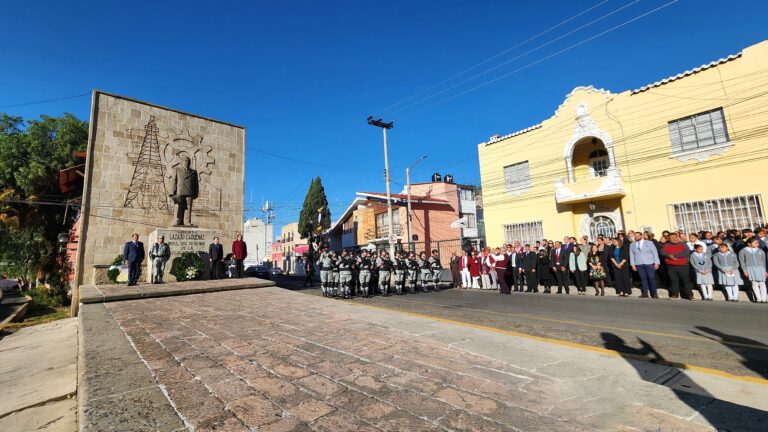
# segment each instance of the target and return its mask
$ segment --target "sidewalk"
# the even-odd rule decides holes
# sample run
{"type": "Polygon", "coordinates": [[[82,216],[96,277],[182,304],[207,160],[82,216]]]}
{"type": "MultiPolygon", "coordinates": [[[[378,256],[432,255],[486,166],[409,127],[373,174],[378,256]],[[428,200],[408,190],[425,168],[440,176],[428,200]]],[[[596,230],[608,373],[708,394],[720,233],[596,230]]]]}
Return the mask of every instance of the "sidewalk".
{"type": "MultiPolygon", "coordinates": [[[[130,412],[162,412],[163,422],[151,424],[155,430],[175,430],[182,425],[199,430],[346,430],[517,430],[572,431],[590,430],[707,431],[718,429],[758,431],[768,430],[768,381],[731,379],[708,371],[688,371],[619,357],[597,348],[586,350],[567,343],[552,343],[497,330],[375,308],[273,288],[86,305],[81,316],[85,332],[127,335],[125,352],[120,348],[120,362],[131,366],[131,377],[141,373],[140,382],[121,381],[120,394],[137,397],[110,397],[110,404],[81,398],[84,430],[100,430],[101,421],[119,421],[140,430],[136,416],[123,416],[130,412]]],[[[113,352],[92,352],[87,373],[103,378],[99,365],[121,374],[98,357],[118,355],[113,352]]],[[[621,341],[606,332],[607,342],[628,344],[642,354],[653,354],[653,347],[634,341],[621,341]]],[[[93,343],[85,335],[86,352],[93,343]]]]}
{"type": "Polygon", "coordinates": [[[0,340],[0,386],[3,390],[3,396],[0,400],[0,430],[9,432],[24,431],[72,432],[77,429],[76,417],[77,333],[77,319],[65,319],[50,323],[24,328],[0,340]]]}

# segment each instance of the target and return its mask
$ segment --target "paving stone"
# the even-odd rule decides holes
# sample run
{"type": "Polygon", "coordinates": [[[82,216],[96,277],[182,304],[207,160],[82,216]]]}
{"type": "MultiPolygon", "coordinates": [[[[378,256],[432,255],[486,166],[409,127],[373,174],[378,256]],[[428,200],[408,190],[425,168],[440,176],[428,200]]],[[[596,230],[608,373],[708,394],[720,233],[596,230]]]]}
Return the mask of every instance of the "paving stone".
{"type": "Polygon", "coordinates": [[[376,426],[385,431],[443,431],[443,428],[425,420],[402,411],[396,411],[380,419],[376,422],[376,426]]]}
{"type": "Polygon", "coordinates": [[[326,360],[326,361],[312,365],[309,368],[318,373],[321,373],[335,379],[345,377],[354,373],[354,371],[351,367],[344,365],[337,364],[326,360]]]}
{"type": "Polygon", "coordinates": [[[290,410],[291,413],[299,419],[305,422],[310,423],[323,416],[335,411],[335,408],[323,402],[315,400],[308,400],[301,403],[290,410]]]}
{"type": "Polygon", "coordinates": [[[480,396],[464,391],[448,387],[438,390],[435,394],[436,398],[458,408],[482,415],[490,415],[496,413],[500,409],[500,404],[494,400],[486,397],[480,396]]]}
{"type": "Polygon", "coordinates": [[[377,421],[385,416],[394,412],[398,409],[391,404],[365,395],[352,389],[330,399],[329,403],[334,406],[340,407],[346,411],[351,413],[360,418],[373,422],[377,421]]]}
{"type": "Polygon", "coordinates": [[[261,432],[310,432],[313,430],[307,424],[302,422],[296,418],[291,416],[284,416],[276,422],[263,426],[258,429],[261,432]]]}
{"type": "Polygon", "coordinates": [[[248,396],[252,396],[257,394],[256,390],[248,385],[246,382],[238,378],[234,378],[227,380],[218,382],[211,384],[207,384],[216,397],[225,403],[228,403],[238,399],[244,398],[248,396]]]}
{"type": "Polygon", "coordinates": [[[153,369],[153,373],[158,381],[166,385],[190,381],[195,378],[188,370],[181,366],[178,365],[163,369],[153,369]]]}
{"type": "Polygon", "coordinates": [[[543,343],[411,317],[402,317],[395,312],[363,309],[343,302],[333,302],[317,297],[268,288],[256,291],[245,291],[109,303],[110,309],[145,360],[131,362],[131,356],[113,356],[108,364],[120,361],[128,384],[128,372],[152,371],[146,386],[163,385],[176,408],[197,430],[366,431],[370,430],[417,431],[426,430],[473,431],[538,430],[565,432],[643,430],[666,427],[670,430],[697,431],[716,425],[729,430],[753,430],[730,426],[739,423],[726,413],[737,412],[758,430],[768,430],[759,414],[731,407],[704,394],[683,394],[685,389],[667,388],[641,379],[664,377],[670,369],[625,364],[623,360],[586,354],[593,361],[583,368],[574,358],[555,354],[555,348],[542,349],[543,343]],[[603,361],[625,366],[608,370],[599,366],[603,361]],[[446,341],[463,342],[449,347],[446,341]]]}
{"type": "Polygon", "coordinates": [[[279,378],[263,377],[264,378],[247,379],[248,384],[269,398],[272,399],[286,397],[299,391],[294,385],[287,381],[279,378]]]}
{"type": "Polygon", "coordinates": [[[206,426],[198,427],[194,430],[197,432],[249,432],[252,430],[247,427],[237,418],[233,416],[229,416],[224,419],[213,422],[206,426]]]}
{"type": "Polygon", "coordinates": [[[462,411],[457,410],[453,410],[445,416],[439,419],[438,424],[442,425],[451,430],[473,432],[477,431],[490,432],[499,432],[518,431],[519,429],[493,422],[485,419],[479,416],[462,411]]]}
{"type": "Polygon", "coordinates": [[[384,381],[372,376],[364,374],[360,374],[358,375],[353,375],[339,379],[339,381],[366,394],[373,395],[382,395],[391,392],[393,389],[387,385],[384,381]]]}
{"type": "Polygon", "coordinates": [[[347,413],[340,411],[336,411],[324,416],[312,423],[312,429],[319,432],[335,432],[344,431],[367,432],[375,432],[380,430],[347,413]]]}
{"type": "Polygon", "coordinates": [[[412,392],[403,390],[401,391],[393,392],[386,395],[382,398],[399,408],[409,412],[420,417],[426,418],[431,421],[434,421],[453,411],[453,407],[447,404],[428,397],[412,392]]]}
{"type": "Polygon", "coordinates": [[[332,396],[340,393],[344,391],[344,387],[322,376],[314,374],[298,380],[295,383],[312,392],[323,397],[332,396]]]}
{"type": "Polygon", "coordinates": [[[276,364],[271,367],[271,370],[285,378],[293,380],[294,379],[299,379],[307,376],[311,373],[303,368],[295,366],[289,363],[282,363],[276,364]]]}
{"type": "Polygon", "coordinates": [[[262,396],[255,395],[235,400],[227,404],[227,409],[234,413],[243,423],[249,427],[256,428],[278,421],[282,416],[282,411],[274,404],[262,396]]]}

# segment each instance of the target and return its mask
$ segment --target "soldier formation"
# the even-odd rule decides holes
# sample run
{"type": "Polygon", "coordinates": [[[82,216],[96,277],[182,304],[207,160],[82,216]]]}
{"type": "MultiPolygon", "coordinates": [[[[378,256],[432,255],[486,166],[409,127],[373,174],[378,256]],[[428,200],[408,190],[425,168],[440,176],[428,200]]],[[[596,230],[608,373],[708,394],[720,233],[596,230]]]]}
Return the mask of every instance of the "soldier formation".
{"type": "Polygon", "coordinates": [[[413,252],[397,251],[393,260],[387,251],[376,252],[363,249],[353,253],[344,249],[340,254],[325,247],[321,252],[316,264],[320,269],[322,296],[348,299],[358,295],[364,298],[370,298],[376,290],[386,297],[392,295],[415,294],[420,289],[424,292],[439,292],[442,268],[438,251],[433,249],[429,258],[423,250],[418,256],[413,252]]]}

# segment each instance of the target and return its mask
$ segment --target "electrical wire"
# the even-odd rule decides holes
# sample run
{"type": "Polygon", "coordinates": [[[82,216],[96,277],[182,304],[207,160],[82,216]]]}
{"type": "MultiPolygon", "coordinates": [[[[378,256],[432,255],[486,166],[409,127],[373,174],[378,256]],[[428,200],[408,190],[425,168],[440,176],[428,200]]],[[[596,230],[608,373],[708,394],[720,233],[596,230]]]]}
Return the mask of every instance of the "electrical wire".
{"type": "Polygon", "coordinates": [[[85,93],[63,97],[29,102],[0,106],[0,109],[4,109],[25,106],[55,102],[77,98],[91,95],[91,92],[87,92],[85,93]]]}
{"type": "MultiPolygon", "coordinates": [[[[411,115],[439,105],[489,85],[506,78],[518,72],[522,71],[573,49],[578,47],[638,20],[657,12],[678,2],[680,0],[671,0],[665,4],[639,15],[620,24],[593,35],[587,38],[539,59],[506,73],[477,85],[452,96],[445,98],[406,114],[411,115]]],[[[394,117],[394,121],[401,119],[405,116],[394,117]]]]}
{"type": "Polygon", "coordinates": [[[597,4],[551,27],[488,58],[441,81],[411,95],[382,109],[377,111],[382,114],[386,114],[389,110],[420,95],[451,81],[477,68],[482,65],[487,63],[512,51],[554,30],[610,1],[604,0],[597,4]]]}

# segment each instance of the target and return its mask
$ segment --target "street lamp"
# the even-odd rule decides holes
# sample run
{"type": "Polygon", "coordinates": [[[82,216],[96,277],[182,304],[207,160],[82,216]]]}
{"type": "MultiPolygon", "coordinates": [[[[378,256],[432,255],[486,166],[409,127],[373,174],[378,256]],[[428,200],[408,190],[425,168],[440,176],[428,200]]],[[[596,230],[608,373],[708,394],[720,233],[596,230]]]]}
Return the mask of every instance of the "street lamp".
{"type": "Polygon", "coordinates": [[[395,238],[393,232],[393,214],[391,196],[388,156],[387,130],[393,128],[393,122],[385,123],[380,119],[376,120],[370,115],[367,120],[368,124],[382,129],[383,133],[385,172],[385,178],[387,201],[387,206],[389,225],[388,230],[389,248],[390,256],[394,258],[395,252],[395,238]]]}
{"type": "Polygon", "coordinates": [[[422,161],[427,158],[427,155],[424,155],[414,163],[410,167],[406,168],[406,181],[407,203],[407,243],[410,251],[411,240],[412,242],[411,224],[412,216],[411,205],[410,182],[410,171],[418,165],[422,161]]]}
{"type": "Polygon", "coordinates": [[[57,240],[59,244],[60,250],[61,253],[65,250],[66,246],[70,241],[70,237],[69,233],[61,233],[57,235],[57,240]]]}

